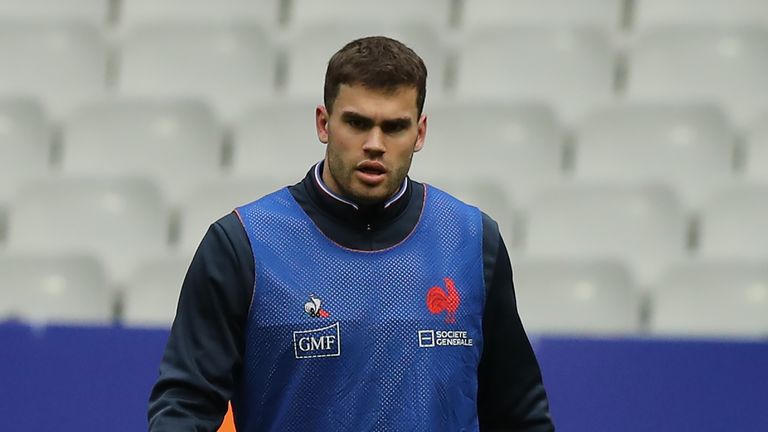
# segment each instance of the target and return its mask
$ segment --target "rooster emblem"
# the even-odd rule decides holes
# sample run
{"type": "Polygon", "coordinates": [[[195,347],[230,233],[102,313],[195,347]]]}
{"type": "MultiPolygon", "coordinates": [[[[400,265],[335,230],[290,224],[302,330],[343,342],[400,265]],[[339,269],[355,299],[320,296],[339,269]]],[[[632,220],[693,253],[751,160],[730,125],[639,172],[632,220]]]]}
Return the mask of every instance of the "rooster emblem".
{"type": "Polygon", "coordinates": [[[456,322],[456,312],[460,303],[460,297],[453,280],[447,277],[444,280],[447,293],[439,286],[435,286],[429,289],[426,300],[428,309],[432,314],[439,314],[446,310],[446,323],[452,324],[456,322]]]}
{"type": "Polygon", "coordinates": [[[330,316],[330,313],[325,310],[321,308],[322,301],[318,298],[312,294],[309,301],[304,305],[304,309],[307,314],[313,317],[317,317],[326,318],[330,316]]]}

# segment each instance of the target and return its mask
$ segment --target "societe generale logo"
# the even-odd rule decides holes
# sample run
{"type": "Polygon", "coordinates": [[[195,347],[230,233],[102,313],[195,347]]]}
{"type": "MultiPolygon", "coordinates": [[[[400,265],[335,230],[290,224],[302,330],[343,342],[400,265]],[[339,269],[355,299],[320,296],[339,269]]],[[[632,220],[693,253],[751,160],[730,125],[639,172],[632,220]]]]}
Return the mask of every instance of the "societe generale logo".
{"type": "Polygon", "coordinates": [[[453,280],[445,276],[444,281],[447,292],[442,287],[436,286],[431,287],[427,293],[426,302],[428,310],[433,314],[439,314],[445,312],[446,314],[445,322],[449,324],[456,324],[456,313],[461,301],[460,296],[456,288],[453,280]]]}

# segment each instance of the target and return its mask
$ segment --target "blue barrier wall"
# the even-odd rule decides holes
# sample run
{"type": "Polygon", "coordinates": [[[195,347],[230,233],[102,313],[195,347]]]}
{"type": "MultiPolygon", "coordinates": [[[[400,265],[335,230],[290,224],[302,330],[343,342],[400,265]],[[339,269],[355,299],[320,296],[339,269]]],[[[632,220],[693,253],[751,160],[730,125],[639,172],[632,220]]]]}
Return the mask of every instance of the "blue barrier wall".
{"type": "MultiPolygon", "coordinates": [[[[544,375],[558,432],[717,431],[768,432],[768,342],[679,341],[634,339],[586,339],[538,338],[533,341],[544,375]]],[[[3,423],[0,429],[11,431],[68,431],[101,430],[114,432],[146,430],[146,399],[154,379],[167,335],[167,331],[114,328],[49,327],[40,329],[5,323],[0,329],[0,413],[3,423]]]]}

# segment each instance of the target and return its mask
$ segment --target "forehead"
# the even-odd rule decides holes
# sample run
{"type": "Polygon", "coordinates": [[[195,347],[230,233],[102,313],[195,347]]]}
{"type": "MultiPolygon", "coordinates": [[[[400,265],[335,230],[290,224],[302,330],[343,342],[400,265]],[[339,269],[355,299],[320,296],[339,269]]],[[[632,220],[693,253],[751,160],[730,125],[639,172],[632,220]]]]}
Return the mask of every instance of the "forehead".
{"type": "Polygon", "coordinates": [[[417,115],[417,91],[415,87],[409,86],[400,86],[391,90],[373,89],[360,85],[352,85],[342,84],[333,105],[333,113],[340,115],[346,112],[353,112],[374,119],[388,119],[409,117],[415,119],[417,115]]]}

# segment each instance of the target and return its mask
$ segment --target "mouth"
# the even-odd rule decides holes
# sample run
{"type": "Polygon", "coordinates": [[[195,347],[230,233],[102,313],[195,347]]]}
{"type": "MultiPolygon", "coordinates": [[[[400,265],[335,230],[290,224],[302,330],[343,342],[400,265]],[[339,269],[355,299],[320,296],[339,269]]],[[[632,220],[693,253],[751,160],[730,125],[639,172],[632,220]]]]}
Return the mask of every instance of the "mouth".
{"type": "Polygon", "coordinates": [[[365,161],[357,165],[356,172],[358,177],[362,182],[372,186],[377,185],[384,181],[387,173],[387,170],[385,166],[379,162],[365,161]]]}

